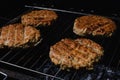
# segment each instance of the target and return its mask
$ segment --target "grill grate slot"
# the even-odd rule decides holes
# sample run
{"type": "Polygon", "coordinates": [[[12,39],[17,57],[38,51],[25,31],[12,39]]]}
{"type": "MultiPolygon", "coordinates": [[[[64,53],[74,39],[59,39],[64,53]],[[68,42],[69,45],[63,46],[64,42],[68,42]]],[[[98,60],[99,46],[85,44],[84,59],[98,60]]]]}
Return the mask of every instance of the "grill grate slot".
{"type": "MultiPolygon", "coordinates": [[[[34,65],[34,61],[36,61],[41,53],[39,51],[40,49],[38,47],[37,51],[36,49],[34,53],[34,48],[30,53],[29,51],[30,54],[27,59],[25,63],[24,62],[23,66],[28,67],[30,67],[33,63],[34,65]]],[[[27,57],[27,56],[26,55],[26,57],[27,57]]]]}
{"type": "Polygon", "coordinates": [[[12,54],[9,54],[13,51],[11,50],[10,50],[4,54],[3,57],[0,58],[0,60],[5,60],[7,58],[5,57],[10,58],[8,56],[12,54]]]}
{"type": "Polygon", "coordinates": [[[9,54],[13,54],[14,55],[10,57],[12,58],[8,59],[7,63],[8,62],[14,62],[14,59],[16,61],[18,56],[21,55],[22,50],[14,50],[9,54]]]}
{"type": "Polygon", "coordinates": [[[30,66],[31,69],[35,69],[33,68],[37,69],[35,67],[39,62],[42,56],[40,55],[36,61],[30,66]]]}
{"type": "Polygon", "coordinates": [[[33,50],[31,48],[28,52],[28,50],[23,51],[23,56],[20,57],[19,60],[16,61],[16,65],[17,64],[22,66],[26,61],[26,59],[27,59],[31,56],[30,52],[33,50]]]}
{"type": "Polygon", "coordinates": [[[40,66],[39,68],[37,68],[38,71],[42,72],[47,74],[50,74],[50,75],[55,75],[55,73],[57,73],[57,71],[60,69],[55,66],[52,63],[50,63],[50,61],[47,61],[47,62],[45,61],[45,63],[42,64],[42,66],[40,66]],[[44,65],[43,65],[44,64],[44,65]]]}
{"type": "Polygon", "coordinates": [[[7,53],[11,50],[4,49],[2,50],[0,50],[0,59],[3,59],[6,54],[7,53]]]}
{"type": "Polygon", "coordinates": [[[48,59],[46,59],[40,66],[40,67],[35,70],[39,70],[43,67],[45,67],[43,66],[47,63],[48,59]]]}

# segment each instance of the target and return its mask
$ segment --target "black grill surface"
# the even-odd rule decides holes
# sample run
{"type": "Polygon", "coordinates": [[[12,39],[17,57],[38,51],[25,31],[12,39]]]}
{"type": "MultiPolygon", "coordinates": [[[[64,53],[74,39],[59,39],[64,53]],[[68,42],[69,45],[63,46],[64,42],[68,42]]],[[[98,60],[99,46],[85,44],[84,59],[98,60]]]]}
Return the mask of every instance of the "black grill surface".
{"type": "MultiPolygon", "coordinates": [[[[94,69],[92,70],[83,70],[85,69],[75,70],[73,69],[68,71],[59,69],[59,66],[54,65],[50,60],[49,56],[49,52],[50,46],[54,44],[63,38],[79,38],[80,36],[75,35],[72,30],[74,19],[77,17],[85,15],[89,15],[84,13],[71,12],[62,10],[63,11],[54,9],[52,10],[55,10],[59,17],[51,26],[47,27],[41,27],[40,25],[38,29],[41,31],[42,38],[41,42],[36,46],[24,49],[20,48],[15,49],[3,48],[5,49],[0,49],[0,69],[2,70],[6,72],[8,72],[9,76],[12,76],[18,78],[22,77],[15,74],[13,76],[13,72],[11,75],[9,70],[17,72],[34,77],[30,80],[120,80],[120,48],[119,50],[120,44],[120,36],[119,38],[120,32],[120,19],[115,17],[109,17],[112,19],[116,22],[117,26],[117,30],[115,32],[112,37],[108,38],[102,37],[103,36],[99,37],[86,36],[85,38],[88,38],[95,41],[101,45],[104,49],[104,55],[99,62],[94,65],[94,69]],[[2,68],[7,69],[5,70],[1,69],[2,68]]],[[[9,23],[18,22],[20,21],[20,16],[17,17],[9,22],[9,23]]],[[[31,79],[27,79],[24,77],[19,80],[29,80],[31,79]]],[[[33,10],[33,8],[28,8],[28,12],[30,10],[33,10]]],[[[51,8],[46,8],[49,9],[51,8]]]]}

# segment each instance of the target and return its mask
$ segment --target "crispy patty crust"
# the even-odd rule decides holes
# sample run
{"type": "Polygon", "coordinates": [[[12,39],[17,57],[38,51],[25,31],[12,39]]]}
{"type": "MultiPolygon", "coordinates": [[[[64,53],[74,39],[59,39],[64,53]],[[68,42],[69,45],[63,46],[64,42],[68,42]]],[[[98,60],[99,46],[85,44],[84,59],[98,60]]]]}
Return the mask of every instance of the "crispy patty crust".
{"type": "Polygon", "coordinates": [[[76,34],[81,36],[90,35],[96,36],[97,35],[107,36],[107,37],[111,36],[116,29],[116,25],[114,21],[113,20],[102,16],[94,15],[88,15],[86,16],[82,16],[75,19],[73,28],[73,32],[76,34]]]}
{"type": "Polygon", "coordinates": [[[29,26],[25,26],[20,23],[13,23],[15,24],[10,24],[2,27],[0,30],[0,46],[1,48],[6,46],[9,47],[27,47],[33,44],[34,44],[40,40],[40,35],[41,37],[40,32],[40,31],[33,27],[29,26]]]}
{"type": "Polygon", "coordinates": [[[36,27],[39,25],[45,26],[47,26],[45,25],[50,26],[52,22],[56,20],[58,17],[58,15],[56,14],[57,13],[51,10],[32,10],[32,11],[25,14],[21,16],[21,23],[25,25],[28,25],[36,27]]]}
{"type": "Polygon", "coordinates": [[[74,39],[64,38],[66,39],[63,39],[52,46],[50,48],[49,56],[52,62],[56,65],[60,65],[60,68],[63,69],[67,69],[71,68],[78,69],[82,68],[91,69],[93,68],[93,64],[96,62],[98,62],[101,57],[102,56],[104,51],[103,52],[103,48],[100,45],[93,41],[89,39],[84,38],[74,39]]]}

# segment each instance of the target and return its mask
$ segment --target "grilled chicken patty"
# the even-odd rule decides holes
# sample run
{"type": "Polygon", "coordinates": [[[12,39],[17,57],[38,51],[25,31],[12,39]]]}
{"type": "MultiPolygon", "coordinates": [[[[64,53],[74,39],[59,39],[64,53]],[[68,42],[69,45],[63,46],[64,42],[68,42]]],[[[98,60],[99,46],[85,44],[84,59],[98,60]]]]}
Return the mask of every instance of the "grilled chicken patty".
{"type": "Polygon", "coordinates": [[[49,56],[52,62],[56,65],[60,65],[61,69],[67,69],[71,68],[78,69],[82,68],[91,69],[93,68],[93,64],[94,62],[98,62],[98,61],[101,57],[103,54],[103,49],[100,45],[93,41],[92,40],[83,38],[75,39],[73,39],[75,40],[66,38],[64,39],[63,39],[52,46],[50,48],[49,56]]]}
{"type": "Polygon", "coordinates": [[[78,35],[82,36],[89,35],[94,35],[92,36],[98,35],[107,36],[107,37],[111,36],[115,29],[116,29],[116,25],[114,21],[108,18],[101,16],[92,15],[88,15],[86,16],[82,16],[75,19],[73,28],[73,32],[78,35]]]}
{"type": "Polygon", "coordinates": [[[40,31],[34,28],[35,27],[27,26],[23,26],[23,25],[19,23],[14,23],[16,24],[11,24],[4,26],[0,29],[0,46],[1,48],[6,46],[9,47],[27,47],[37,42],[38,40],[39,42],[40,36],[40,31]]]}
{"type": "Polygon", "coordinates": [[[54,11],[48,10],[34,10],[32,11],[27,13],[21,16],[21,23],[25,25],[28,25],[36,27],[39,25],[46,26],[44,25],[49,25],[47,26],[51,25],[52,22],[56,20],[58,16],[57,15],[54,11]]]}

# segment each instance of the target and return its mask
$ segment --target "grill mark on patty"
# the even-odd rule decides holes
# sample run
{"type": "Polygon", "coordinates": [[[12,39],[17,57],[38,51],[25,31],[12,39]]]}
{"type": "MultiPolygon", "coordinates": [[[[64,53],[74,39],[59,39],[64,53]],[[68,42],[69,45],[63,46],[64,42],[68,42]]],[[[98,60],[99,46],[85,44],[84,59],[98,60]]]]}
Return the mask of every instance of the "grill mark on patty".
{"type": "Polygon", "coordinates": [[[54,53],[59,53],[60,52],[53,47],[50,49],[51,51],[50,51],[50,57],[52,61],[54,61],[54,62],[56,65],[62,63],[60,62],[60,58],[62,58],[58,54],[54,54],[54,53]],[[53,59],[55,59],[53,60],[53,59]],[[55,60],[55,61],[54,61],[55,60]]]}
{"type": "Polygon", "coordinates": [[[16,39],[15,44],[17,46],[21,46],[23,43],[23,36],[24,38],[23,33],[23,28],[25,28],[21,25],[16,25],[16,36],[14,37],[16,37],[15,41],[16,39]]]}
{"type": "Polygon", "coordinates": [[[74,57],[75,55],[76,57],[76,54],[80,55],[81,53],[77,50],[76,49],[76,48],[69,47],[71,46],[69,45],[63,41],[61,41],[61,44],[63,44],[63,47],[66,46],[65,51],[68,51],[69,55],[68,59],[69,57],[72,58],[71,61],[74,57]]]}
{"type": "Polygon", "coordinates": [[[39,25],[44,25],[42,26],[46,25],[50,25],[53,21],[57,19],[58,16],[57,15],[54,11],[46,10],[34,10],[32,11],[31,11],[23,15],[21,18],[22,21],[21,21],[24,25],[28,25],[35,26],[35,27],[39,25]]]}
{"type": "Polygon", "coordinates": [[[15,36],[15,39],[14,46],[17,46],[17,42],[16,44],[17,38],[17,26],[16,28],[17,24],[15,27],[15,34],[14,32],[15,36]]]}
{"type": "Polygon", "coordinates": [[[72,54],[71,50],[73,49],[68,48],[70,47],[66,45],[62,42],[61,42],[56,46],[59,46],[60,49],[64,51],[64,56],[69,59],[71,60],[72,55],[70,54],[72,54]]]}
{"type": "Polygon", "coordinates": [[[51,57],[54,57],[54,56],[57,57],[57,59],[60,59],[61,57],[60,56],[55,56],[59,54],[56,54],[54,55],[54,53],[60,53],[60,51],[58,50],[54,46],[50,50],[52,50],[52,53],[49,53],[53,55],[50,55],[51,57]],[[52,53],[53,53],[53,54],[52,53]]]}
{"type": "Polygon", "coordinates": [[[28,36],[30,34],[27,34],[27,29],[26,28],[28,27],[24,27],[24,43],[29,42],[28,39],[29,41],[28,36]]]}
{"type": "Polygon", "coordinates": [[[90,40],[86,39],[76,39],[75,42],[76,40],[79,44],[84,45],[85,45],[93,50],[94,53],[95,51],[98,55],[101,54],[102,50],[103,50],[101,46],[90,40]],[[93,49],[93,47],[94,47],[94,48],[93,49]]]}
{"type": "Polygon", "coordinates": [[[6,47],[8,33],[8,28],[5,28],[7,27],[9,26],[7,26],[5,27],[2,27],[1,38],[2,38],[2,42],[6,47]]]}
{"type": "MultiPolygon", "coordinates": [[[[93,59],[95,58],[93,56],[91,56],[91,53],[92,55],[96,55],[97,54],[91,51],[92,50],[86,47],[86,46],[79,45],[80,44],[76,45],[77,46],[71,49],[71,50],[69,51],[69,54],[73,59],[71,61],[72,62],[72,65],[76,66],[76,68],[78,68],[78,63],[79,63],[79,65],[81,65],[81,67],[83,67],[88,64],[88,62],[92,61],[90,59],[92,59],[92,57],[93,57],[93,59]],[[85,50],[87,50],[85,51],[85,50]],[[88,51],[86,52],[86,51],[88,51]],[[77,63],[75,64],[75,63],[77,63]],[[74,54],[74,55],[73,54],[74,54]],[[81,59],[81,60],[80,60],[81,59]]],[[[61,43],[60,44],[64,43],[64,45],[66,45],[68,47],[64,50],[67,51],[68,49],[71,48],[70,45],[68,45],[69,43],[64,43],[64,42],[61,43]]],[[[75,42],[72,43],[75,44],[75,42]]],[[[58,47],[59,45],[57,45],[58,47]]],[[[67,56],[67,55],[64,55],[67,56]]],[[[64,46],[62,45],[64,47],[64,46]]],[[[67,59],[68,60],[68,59],[67,59]]]]}
{"type": "Polygon", "coordinates": [[[25,44],[25,40],[24,42],[25,36],[25,26],[23,24],[23,44],[25,44]]]}
{"type": "Polygon", "coordinates": [[[111,36],[113,32],[115,28],[116,29],[117,28],[110,25],[115,25],[115,23],[114,23],[110,21],[111,22],[107,22],[100,27],[96,28],[92,33],[93,35],[98,34],[111,36]],[[111,34],[109,34],[110,32],[111,34]]]}
{"type": "MultiPolygon", "coordinates": [[[[74,52],[76,57],[77,53],[79,56],[77,57],[81,57],[80,58],[84,60],[82,61],[86,61],[87,57],[88,58],[90,57],[87,55],[93,54],[98,55],[92,51],[91,48],[86,47],[85,45],[80,45],[78,42],[77,44],[74,40],[73,44],[76,44],[76,47],[73,47],[72,53],[73,51],[72,55],[74,52]]],[[[69,43],[64,43],[68,46],[70,46],[69,43]]]]}
{"type": "Polygon", "coordinates": [[[34,42],[33,39],[35,36],[35,32],[32,27],[28,26],[26,27],[25,28],[25,34],[24,32],[25,36],[24,38],[25,42],[34,42]],[[28,32],[28,30],[29,30],[29,31],[28,32]]]}
{"type": "Polygon", "coordinates": [[[14,46],[15,38],[15,27],[11,25],[9,25],[8,28],[9,29],[8,34],[8,44],[7,44],[9,47],[14,46]]]}
{"type": "Polygon", "coordinates": [[[66,66],[66,63],[68,67],[71,67],[72,66],[72,62],[70,58],[69,57],[71,56],[71,52],[67,49],[69,48],[61,42],[58,44],[56,45],[60,47],[57,47],[61,50],[61,54],[59,55],[62,55],[61,61],[63,65],[60,66],[66,66]]]}
{"type": "Polygon", "coordinates": [[[14,23],[16,24],[11,24],[4,26],[1,28],[0,29],[0,48],[4,48],[5,46],[10,48],[15,47],[13,48],[18,47],[25,47],[34,46],[35,42],[36,44],[37,42],[40,38],[40,34],[39,30],[36,29],[36,28],[29,26],[25,26],[20,23],[14,23]]]}
{"type": "MultiPolygon", "coordinates": [[[[76,69],[79,69],[81,66],[81,68],[84,67],[88,69],[94,68],[93,67],[93,63],[98,61],[100,58],[102,54],[101,52],[101,55],[97,53],[91,48],[91,44],[94,43],[95,45],[95,42],[90,41],[92,40],[87,39],[81,39],[85,41],[82,42],[86,42],[86,40],[90,43],[90,45],[89,43],[90,47],[86,44],[82,44],[82,46],[79,42],[79,39],[77,39],[78,41],[70,39],[62,39],[62,40],[54,45],[50,48],[50,57],[52,61],[53,62],[58,65],[59,64],[61,69],[69,68],[73,68],[72,67],[76,69]]],[[[93,47],[98,48],[94,46],[93,46],[93,47]]],[[[97,46],[99,47],[101,46],[97,46]]]]}
{"type": "Polygon", "coordinates": [[[84,35],[82,36],[89,35],[100,35],[111,36],[113,32],[116,28],[116,26],[115,22],[108,18],[102,16],[92,15],[87,15],[89,16],[84,16],[76,18],[74,22],[73,32],[77,34],[78,35],[84,35]],[[108,25],[110,26],[107,26],[108,25]]]}
{"type": "Polygon", "coordinates": [[[0,47],[3,47],[2,38],[1,37],[2,29],[0,29],[0,47]]]}
{"type": "Polygon", "coordinates": [[[52,54],[56,60],[57,59],[58,60],[58,64],[63,64],[63,60],[62,59],[65,57],[63,55],[64,53],[61,52],[61,50],[58,48],[56,47],[51,48],[53,49],[53,54],[52,54]],[[59,53],[59,54],[54,54],[54,53],[59,53]],[[62,55],[61,54],[62,54],[62,55]],[[60,55],[61,55],[61,56],[60,55]]]}
{"type": "MultiPolygon", "coordinates": [[[[80,40],[83,41],[80,43],[85,43],[81,45],[85,45],[86,48],[82,49],[79,50],[85,50],[83,49],[89,50],[86,52],[90,53],[88,57],[88,58],[96,60],[101,56],[99,55],[103,55],[103,51],[102,47],[97,44],[94,42],[90,40],[84,39],[78,39],[76,40],[79,44],[80,40]],[[85,42],[88,41],[89,41],[89,43],[85,42]],[[88,47],[88,45],[89,45],[89,46],[88,47]],[[94,48],[93,49],[93,47],[94,47],[94,48]],[[97,50],[96,51],[96,49],[97,49],[97,50]],[[98,52],[98,50],[99,50],[99,51],[98,52]],[[91,56],[91,54],[92,54],[92,55],[91,56]]],[[[85,52],[84,51],[84,53],[85,53],[85,52]]],[[[90,63],[90,60],[89,61],[90,63]]]]}
{"type": "Polygon", "coordinates": [[[42,35],[38,33],[41,33],[37,30],[35,30],[36,32],[35,37],[36,41],[40,40],[40,37],[42,35]]]}
{"type": "Polygon", "coordinates": [[[67,62],[69,62],[68,65],[69,63],[69,67],[72,63],[72,58],[73,60],[72,51],[70,51],[74,49],[69,49],[69,47],[62,42],[60,43],[58,44],[60,45],[56,45],[60,47],[60,49],[64,51],[64,55],[63,55],[67,62]]]}
{"type": "Polygon", "coordinates": [[[69,51],[71,54],[69,55],[76,56],[76,54],[79,54],[80,56],[81,52],[80,51],[76,49],[78,45],[77,46],[73,41],[73,45],[74,43],[76,46],[72,47],[70,43],[69,45],[69,41],[68,44],[66,40],[66,42],[64,41],[61,42],[65,44],[64,45],[68,46],[67,47],[66,50],[69,49],[69,51]]]}

